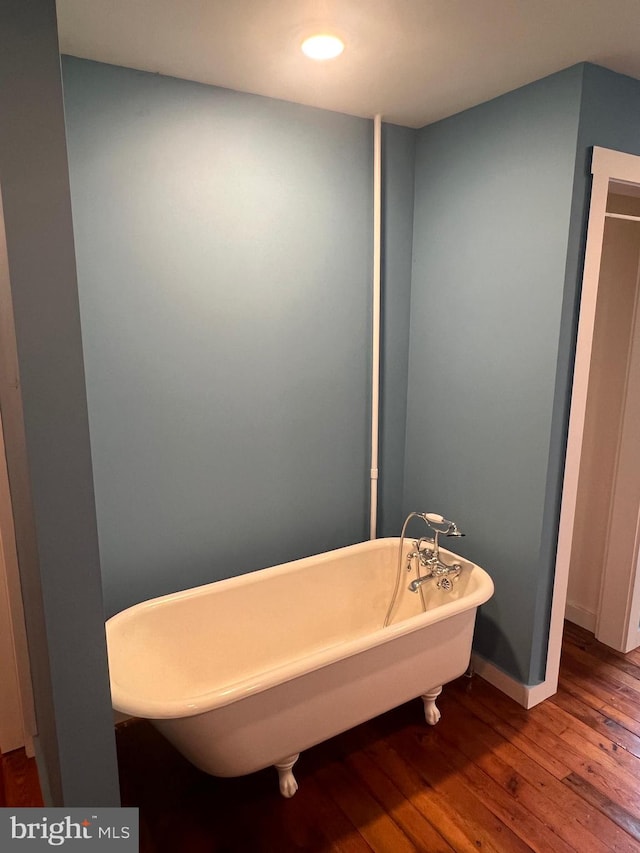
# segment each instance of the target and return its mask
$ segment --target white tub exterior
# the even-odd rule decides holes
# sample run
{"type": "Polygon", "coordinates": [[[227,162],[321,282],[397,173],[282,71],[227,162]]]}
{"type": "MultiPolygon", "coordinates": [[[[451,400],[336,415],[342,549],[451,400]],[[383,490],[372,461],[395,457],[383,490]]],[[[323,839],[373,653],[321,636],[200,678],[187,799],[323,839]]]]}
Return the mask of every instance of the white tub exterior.
{"type": "Polygon", "coordinates": [[[420,596],[406,589],[411,577],[404,570],[399,599],[391,626],[382,627],[395,582],[398,537],[367,542],[148,601],[125,610],[106,623],[113,706],[117,711],[149,719],[196,767],[216,776],[240,776],[276,763],[413,698],[429,692],[464,673],[469,663],[476,609],[494,593],[491,578],[479,567],[442,549],[444,561],[462,563],[463,570],[451,593],[437,590],[431,580],[424,587],[428,610],[423,613],[420,596]]]}

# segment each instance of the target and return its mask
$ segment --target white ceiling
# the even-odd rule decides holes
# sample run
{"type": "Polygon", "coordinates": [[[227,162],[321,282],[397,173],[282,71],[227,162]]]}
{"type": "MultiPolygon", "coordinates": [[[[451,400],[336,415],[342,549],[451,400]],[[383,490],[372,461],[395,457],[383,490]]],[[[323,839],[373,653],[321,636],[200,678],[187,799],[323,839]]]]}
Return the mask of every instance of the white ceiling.
{"type": "Polygon", "coordinates": [[[589,61],[640,79],[640,0],[57,0],[61,52],[68,54],[368,117],[380,112],[384,120],[418,128],[581,61],[589,61]],[[320,65],[305,58],[298,48],[304,36],[327,29],[342,36],[347,46],[341,58],[320,65]]]}

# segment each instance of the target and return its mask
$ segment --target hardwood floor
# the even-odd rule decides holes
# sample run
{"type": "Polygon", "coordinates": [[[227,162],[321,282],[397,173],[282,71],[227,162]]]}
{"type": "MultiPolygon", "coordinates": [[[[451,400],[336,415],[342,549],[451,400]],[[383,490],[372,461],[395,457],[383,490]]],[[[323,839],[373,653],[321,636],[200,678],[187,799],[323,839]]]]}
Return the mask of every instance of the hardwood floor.
{"type": "Polygon", "coordinates": [[[419,699],[303,753],[295,771],[301,788],[290,801],[280,797],[273,768],[239,779],[216,779],[191,768],[147,723],[135,722],[120,728],[118,738],[123,804],[141,806],[141,853],[232,851],[380,851],[384,853],[458,851],[593,853],[600,851],[640,852],[640,650],[625,656],[605,648],[579,627],[566,624],[560,690],[555,697],[527,712],[478,677],[461,679],[445,688],[439,702],[443,718],[436,727],[425,726],[419,699]]]}
{"type": "Polygon", "coordinates": [[[27,757],[24,749],[20,749],[4,754],[0,754],[0,807],[38,807],[43,805],[35,759],[27,757]]]}
{"type": "MultiPolygon", "coordinates": [[[[446,687],[439,702],[443,717],[436,727],[425,726],[419,699],[303,753],[295,770],[301,788],[290,801],[279,796],[273,768],[240,779],[215,779],[188,765],[146,722],[135,721],[120,727],[117,733],[123,804],[141,807],[141,853],[272,853],[302,850],[389,853],[463,851],[594,853],[601,850],[640,853],[640,650],[624,656],[601,645],[588,633],[567,622],[559,693],[527,712],[478,677],[463,678],[446,687]]],[[[34,762],[19,751],[1,757],[0,805],[41,805],[34,762]]]]}

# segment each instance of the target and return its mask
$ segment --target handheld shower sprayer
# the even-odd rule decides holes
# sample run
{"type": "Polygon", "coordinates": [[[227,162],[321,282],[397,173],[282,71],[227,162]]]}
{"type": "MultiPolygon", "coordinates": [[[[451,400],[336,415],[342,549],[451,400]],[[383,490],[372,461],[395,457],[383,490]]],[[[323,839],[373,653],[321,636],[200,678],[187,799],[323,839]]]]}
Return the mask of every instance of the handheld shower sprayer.
{"type": "Polygon", "coordinates": [[[465,535],[458,528],[455,522],[446,519],[441,515],[434,513],[419,513],[420,516],[431,529],[438,534],[455,537],[464,537],[465,535]]]}

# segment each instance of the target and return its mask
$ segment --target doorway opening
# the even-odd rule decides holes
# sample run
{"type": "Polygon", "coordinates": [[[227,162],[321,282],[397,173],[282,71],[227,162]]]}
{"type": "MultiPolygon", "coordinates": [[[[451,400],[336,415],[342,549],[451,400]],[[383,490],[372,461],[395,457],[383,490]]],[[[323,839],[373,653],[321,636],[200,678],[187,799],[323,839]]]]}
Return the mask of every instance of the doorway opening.
{"type": "Polygon", "coordinates": [[[632,612],[636,582],[637,532],[640,503],[640,454],[637,450],[637,435],[640,413],[640,361],[638,357],[640,246],[640,186],[610,181],[605,214],[591,361],[568,584],[566,615],[569,620],[594,633],[601,642],[624,653],[640,644],[640,614],[632,612]]]}
{"type": "Polygon", "coordinates": [[[596,632],[609,645],[602,632],[607,625],[615,625],[621,644],[638,634],[640,603],[636,580],[638,558],[640,507],[640,474],[634,440],[640,416],[640,331],[638,285],[638,256],[633,237],[637,233],[636,216],[640,221],[640,156],[594,147],[591,170],[593,176],[573,382],[545,681],[538,687],[537,702],[554,694],[557,688],[565,614],[570,582],[572,597],[581,583],[570,578],[572,567],[588,553],[602,569],[589,578],[587,605],[568,598],[572,618],[591,618],[596,632]],[[615,266],[626,269],[624,286],[617,292],[615,266]],[[614,334],[612,314],[625,315],[614,334]],[[602,490],[595,498],[584,491],[602,490]],[[589,613],[597,594],[596,612],[589,613]],[[616,247],[625,247],[623,252],[610,251],[616,247]]]}

